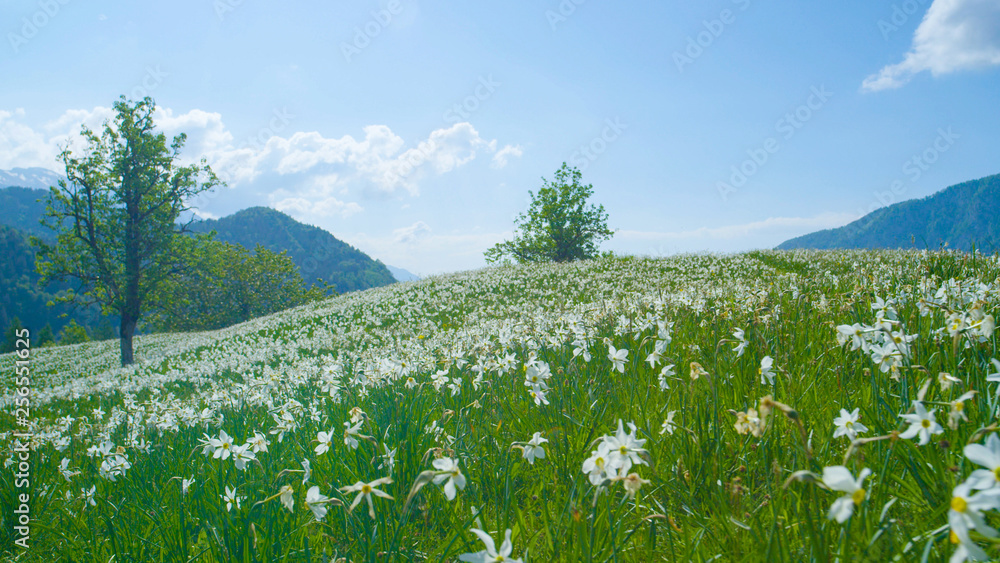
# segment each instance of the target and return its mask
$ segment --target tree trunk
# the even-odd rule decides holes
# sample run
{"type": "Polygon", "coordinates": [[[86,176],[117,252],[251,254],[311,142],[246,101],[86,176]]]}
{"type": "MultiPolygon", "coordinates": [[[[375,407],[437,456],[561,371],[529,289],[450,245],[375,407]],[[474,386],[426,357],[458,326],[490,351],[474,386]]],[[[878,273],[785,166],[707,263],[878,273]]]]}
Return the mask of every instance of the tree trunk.
{"type": "Polygon", "coordinates": [[[134,362],[133,341],[133,337],[137,322],[137,319],[127,312],[122,314],[121,320],[120,339],[121,363],[123,367],[130,365],[134,362]]]}

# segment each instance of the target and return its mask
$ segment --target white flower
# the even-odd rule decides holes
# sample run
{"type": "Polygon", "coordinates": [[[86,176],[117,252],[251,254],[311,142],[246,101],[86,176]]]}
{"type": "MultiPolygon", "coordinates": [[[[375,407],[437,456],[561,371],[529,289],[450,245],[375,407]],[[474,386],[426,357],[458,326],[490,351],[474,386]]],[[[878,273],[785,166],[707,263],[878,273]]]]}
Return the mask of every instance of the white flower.
{"type": "MultiPolygon", "coordinates": [[[[1000,360],[993,358],[991,362],[996,370],[994,373],[987,374],[986,379],[987,382],[991,382],[1000,383],[1000,360]]],[[[997,391],[997,395],[1000,396],[1000,386],[998,386],[997,391]]]]}
{"type": "Polygon", "coordinates": [[[507,529],[505,535],[505,539],[498,551],[492,538],[489,534],[482,530],[474,528],[470,530],[476,534],[485,545],[486,549],[475,553],[467,553],[459,556],[460,561],[472,563],[523,563],[522,559],[511,557],[512,549],[511,534],[511,530],[507,529]]]}
{"type": "Polygon", "coordinates": [[[934,410],[928,412],[920,401],[913,401],[916,414],[904,414],[899,416],[910,422],[911,426],[898,436],[904,439],[909,439],[919,435],[920,440],[919,443],[920,447],[930,442],[931,435],[943,433],[943,428],[935,421],[934,410]]]}
{"type": "Polygon", "coordinates": [[[397,448],[390,450],[387,444],[383,443],[384,453],[381,457],[382,461],[378,467],[378,469],[385,469],[388,473],[392,474],[395,464],[395,457],[397,452],[397,448]]]}
{"type": "Polygon", "coordinates": [[[769,384],[773,385],[775,374],[772,368],[773,364],[773,359],[769,356],[765,356],[761,361],[759,371],[761,378],[761,384],[769,384]]]}
{"type": "Polygon", "coordinates": [[[659,434],[663,435],[663,434],[667,433],[672,435],[677,426],[673,421],[676,411],[669,411],[666,418],[663,422],[659,434]]]}
{"type": "Polygon", "coordinates": [[[859,477],[855,480],[848,469],[843,466],[824,467],[822,479],[823,483],[829,488],[836,491],[847,493],[848,494],[835,500],[828,513],[828,519],[835,519],[839,523],[843,523],[852,515],[854,508],[862,503],[866,496],[866,491],[862,487],[863,480],[872,472],[866,468],[861,470],[859,477]]]}
{"type": "Polygon", "coordinates": [[[267,452],[267,447],[269,443],[265,436],[258,431],[255,431],[253,437],[248,440],[248,445],[250,445],[254,453],[267,452]]]}
{"type": "Polygon", "coordinates": [[[613,369],[617,369],[621,373],[625,373],[625,364],[629,351],[626,349],[616,349],[612,344],[608,344],[609,351],[607,356],[613,365],[613,369]]]}
{"type": "Polygon", "coordinates": [[[374,519],[375,517],[372,495],[391,500],[394,498],[376,487],[385,484],[390,484],[394,481],[389,477],[384,477],[375,480],[369,483],[358,481],[353,485],[342,487],[340,490],[345,493],[354,492],[358,493],[349,508],[349,512],[353,510],[363,499],[367,501],[370,517],[374,519]]]}
{"type": "Polygon", "coordinates": [[[190,488],[196,481],[192,474],[192,478],[185,478],[181,480],[182,491],[182,495],[186,495],[190,488]]]}
{"type": "Polygon", "coordinates": [[[608,463],[610,455],[610,448],[607,443],[602,441],[598,446],[597,450],[593,451],[591,456],[583,462],[582,469],[583,473],[587,474],[590,481],[593,485],[598,486],[602,484],[608,477],[608,463]]]}
{"type": "Polygon", "coordinates": [[[245,445],[232,447],[232,452],[236,468],[240,470],[245,470],[248,462],[255,460],[256,456],[250,449],[251,445],[246,443],[245,445]]]}
{"type": "Polygon", "coordinates": [[[225,488],[225,494],[221,495],[222,499],[226,502],[227,511],[230,511],[234,504],[239,510],[241,501],[246,499],[244,497],[240,497],[236,496],[236,489],[231,489],[228,485],[225,488]]]}
{"type": "Polygon", "coordinates": [[[836,427],[834,434],[834,439],[843,436],[847,436],[849,440],[853,441],[857,438],[857,434],[865,432],[869,429],[859,421],[859,408],[855,408],[852,412],[848,413],[845,409],[840,409],[840,416],[834,419],[834,423],[836,427]]]}
{"type": "Polygon", "coordinates": [[[669,364],[661,369],[658,378],[659,386],[661,390],[669,389],[668,378],[675,376],[674,368],[674,364],[669,364]]]}
{"type": "Polygon", "coordinates": [[[289,485],[284,485],[280,490],[278,494],[279,500],[283,506],[293,513],[294,501],[294,489],[289,485]]]}
{"type": "Polygon", "coordinates": [[[986,439],[986,445],[974,444],[966,445],[963,451],[966,457],[971,461],[986,468],[973,471],[966,481],[973,489],[989,489],[995,487],[1000,480],[1000,438],[994,432],[986,439]]]}
{"type": "Polygon", "coordinates": [[[523,456],[532,466],[535,459],[544,459],[546,454],[541,445],[543,443],[548,442],[548,440],[541,437],[541,432],[535,432],[531,440],[528,441],[523,449],[523,456]]]}
{"type": "Polygon", "coordinates": [[[733,336],[737,339],[738,343],[732,350],[737,353],[737,358],[739,358],[744,352],[747,345],[744,334],[744,330],[740,328],[736,328],[733,333],[733,336]]]}
{"type": "Polygon", "coordinates": [[[961,421],[969,421],[965,413],[965,403],[973,398],[977,392],[974,389],[963,394],[950,403],[951,409],[949,412],[948,425],[952,430],[957,430],[958,426],[961,421]]]}
{"type": "Polygon", "coordinates": [[[986,553],[969,538],[969,530],[974,529],[988,538],[995,538],[999,536],[995,529],[986,524],[982,514],[983,511],[1000,509],[1000,489],[995,488],[982,491],[970,496],[971,488],[966,482],[955,487],[950,504],[948,519],[951,530],[974,558],[980,560],[988,559],[986,553]]]}
{"type": "Polygon", "coordinates": [[[460,471],[457,460],[448,457],[444,457],[433,461],[433,466],[440,473],[434,477],[433,482],[437,484],[445,483],[443,490],[446,497],[449,501],[454,499],[456,495],[456,489],[464,489],[466,484],[466,478],[460,471]]]}
{"type": "Polygon", "coordinates": [[[213,458],[225,460],[230,456],[233,443],[232,439],[224,430],[220,430],[219,437],[210,439],[210,443],[215,449],[213,454],[213,458]]]}
{"type": "Polygon", "coordinates": [[[331,499],[320,493],[318,486],[312,486],[307,492],[305,503],[308,509],[312,511],[316,520],[319,521],[323,520],[328,510],[325,505],[330,502],[331,499]]]}
{"type": "Polygon", "coordinates": [[[345,422],[344,441],[345,445],[346,445],[353,449],[357,449],[359,446],[358,438],[360,435],[359,431],[364,421],[360,421],[352,426],[350,422],[345,422]]]}
{"type": "Polygon", "coordinates": [[[301,463],[303,467],[304,476],[302,482],[303,486],[311,477],[311,465],[308,459],[303,459],[301,463]]]}
{"type": "Polygon", "coordinates": [[[534,401],[536,405],[548,405],[549,403],[546,397],[545,391],[538,388],[534,388],[529,391],[529,394],[534,401]]]}
{"type": "Polygon", "coordinates": [[[329,433],[322,431],[318,433],[317,441],[320,443],[315,447],[314,451],[317,455],[321,455],[332,448],[332,440],[335,433],[332,429],[329,433]]]}
{"type": "Polygon", "coordinates": [[[619,418],[616,435],[604,437],[604,443],[608,445],[609,451],[609,464],[616,473],[625,474],[630,470],[633,464],[646,464],[645,460],[639,454],[646,452],[643,448],[646,439],[639,439],[635,437],[636,428],[634,423],[629,422],[630,432],[625,433],[622,422],[619,418]]]}

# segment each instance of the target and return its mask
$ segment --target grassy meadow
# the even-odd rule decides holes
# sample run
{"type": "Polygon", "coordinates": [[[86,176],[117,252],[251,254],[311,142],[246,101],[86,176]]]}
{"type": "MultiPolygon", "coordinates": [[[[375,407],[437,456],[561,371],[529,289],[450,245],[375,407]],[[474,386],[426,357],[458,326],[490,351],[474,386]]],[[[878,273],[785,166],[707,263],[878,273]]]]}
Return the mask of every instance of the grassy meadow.
{"type": "Polygon", "coordinates": [[[1,356],[1,559],[21,562],[416,561],[934,561],[1000,557],[1000,543],[989,524],[1000,524],[1000,441],[995,436],[999,363],[992,323],[1000,297],[1000,261],[996,257],[892,251],[762,252],[744,254],[605,259],[570,264],[496,267],[352,293],[214,332],[143,336],[136,340],[137,365],[120,368],[117,341],[31,350],[31,488],[16,488],[15,354],[1,356]],[[27,490],[31,496],[30,549],[15,546],[14,498],[27,490]]]}

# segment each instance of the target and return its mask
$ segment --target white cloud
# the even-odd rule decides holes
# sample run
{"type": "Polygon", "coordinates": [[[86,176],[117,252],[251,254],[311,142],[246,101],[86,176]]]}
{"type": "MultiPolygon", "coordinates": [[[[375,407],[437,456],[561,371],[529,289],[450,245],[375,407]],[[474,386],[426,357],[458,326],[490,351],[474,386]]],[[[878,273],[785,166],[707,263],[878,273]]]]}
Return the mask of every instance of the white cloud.
{"type": "Polygon", "coordinates": [[[485,265],[483,254],[485,250],[502,240],[511,238],[512,232],[498,233],[485,233],[477,232],[458,234],[439,234],[422,230],[419,221],[412,226],[394,230],[390,236],[370,236],[364,233],[333,233],[336,237],[358,248],[372,257],[379,259],[384,263],[403,268],[421,276],[479,268],[485,265]],[[419,235],[405,244],[401,244],[398,238],[411,228],[419,235]]]}
{"type": "Polygon", "coordinates": [[[674,241],[690,239],[732,240],[765,233],[789,230],[814,230],[838,227],[858,218],[857,214],[847,213],[826,213],[813,217],[772,217],[764,220],[743,224],[718,227],[704,227],[686,231],[658,232],[627,230],[616,231],[615,238],[636,241],[674,241]]]}
{"type": "Polygon", "coordinates": [[[418,221],[407,227],[400,228],[393,231],[393,241],[398,244],[408,244],[413,243],[425,238],[431,234],[432,230],[424,221],[418,221]]]}
{"type": "Polygon", "coordinates": [[[523,154],[523,148],[519,145],[506,145],[494,154],[491,164],[491,168],[499,169],[504,168],[508,163],[510,157],[515,157],[520,158],[523,154]]]}
{"type": "Polygon", "coordinates": [[[333,197],[328,197],[320,200],[293,197],[283,199],[274,203],[275,209],[288,213],[308,223],[312,223],[315,218],[335,216],[346,218],[363,211],[362,207],[354,202],[345,202],[333,197]]]}
{"type": "Polygon", "coordinates": [[[914,75],[924,71],[929,71],[936,76],[956,71],[1000,65],[1000,3],[995,0],[934,0],[914,35],[912,47],[902,62],[884,67],[881,71],[868,77],[863,81],[862,90],[875,91],[900,87],[908,82],[914,75]]]}

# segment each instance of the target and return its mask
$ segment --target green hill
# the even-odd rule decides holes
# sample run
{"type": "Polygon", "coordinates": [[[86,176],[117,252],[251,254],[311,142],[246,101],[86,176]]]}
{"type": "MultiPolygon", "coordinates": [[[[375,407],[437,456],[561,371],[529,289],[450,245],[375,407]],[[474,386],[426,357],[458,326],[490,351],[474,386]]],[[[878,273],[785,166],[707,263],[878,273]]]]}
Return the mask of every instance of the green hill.
{"type": "Polygon", "coordinates": [[[951,186],[928,197],[905,201],[879,209],[843,227],[815,232],[788,240],[779,245],[777,249],[896,248],[936,249],[946,244],[949,248],[969,251],[974,246],[987,254],[1000,250],[1000,174],[951,186]]]}
{"type": "Polygon", "coordinates": [[[334,285],[339,293],[366,289],[390,284],[396,281],[386,266],[320,228],[303,224],[283,213],[266,207],[252,207],[217,220],[208,220],[191,224],[190,228],[197,232],[216,231],[216,240],[239,244],[251,250],[258,244],[275,252],[287,251],[288,255],[299,268],[305,283],[309,285],[321,280],[334,285]]]}

